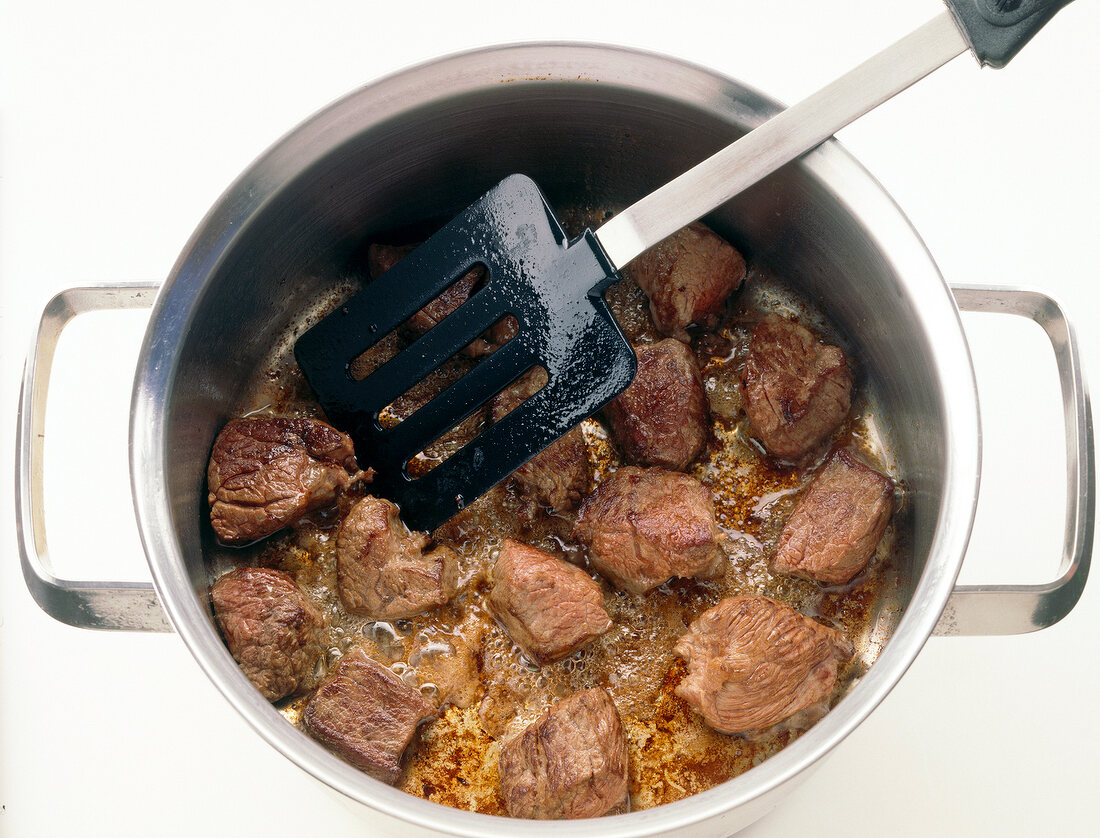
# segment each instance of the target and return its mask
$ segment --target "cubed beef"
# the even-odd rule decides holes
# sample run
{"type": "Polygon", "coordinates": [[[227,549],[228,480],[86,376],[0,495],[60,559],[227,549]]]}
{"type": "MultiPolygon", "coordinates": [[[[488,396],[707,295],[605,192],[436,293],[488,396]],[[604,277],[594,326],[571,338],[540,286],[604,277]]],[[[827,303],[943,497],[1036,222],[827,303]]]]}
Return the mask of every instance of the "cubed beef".
{"type": "Polygon", "coordinates": [[[707,442],[708,429],[706,396],[695,355],[683,342],[669,338],[654,344],[635,346],[639,369],[633,383],[604,409],[614,435],[628,462],[682,471],[701,454],[707,442]]]}
{"type": "Polygon", "coordinates": [[[859,461],[844,448],[834,453],[826,465],[814,478],[787,521],[781,535],[772,566],[776,571],[830,584],[844,584],[865,568],[883,534],[893,511],[894,487],[888,478],[859,461]]]}
{"type": "Polygon", "coordinates": [[[215,441],[208,468],[208,484],[212,526],[223,543],[242,544],[268,536],[313,510],[333,503],[339,491],[347,489],[356,479],[369,479],[369,474],[359,473],[350,437],[320,420],[265,417],[233,419],[221,430],[215,441]]]}
{"type": "Polygon", "coordinates": [[[540,718],[502,748],[499,761],[501,788],[507,810],[512,817],[539,819],[584,818],[601,816],[624,802],[627,793],[628,757],[622,722],[610,695],[600,687],[576,693],[556,703],[540,718]]]}
{"type": "Polygon", "coordinates": [[[820,342],[809,330],[797,323],[775,315],[767,315],[752,333],[744,371],[743,387],[745,412],[753,431],[771,455],[794,462],[816,449],[844,422],[850,408],[853,379],[842,349],[820,342]]]}
{"type": "Polygon", "coordinates": [[[430,540],[425,533],[411,533],[400,519],[398,507],[387,500],[366,496],[355,504],[341,525],[337,539],[337,580],[340,599],[349,612],[367,616],[375,621],[407,618],[448,602],[457,590],[458,558],[450,548],[441,546],[429,550],[430,540]]]}
{"type": "Polygon", "coordinates": [[[695,222],[678,231],[642,254],[631,263],[628,272],[648,296],[652,318],[657,328],[662,334],[685,341],[690,340],[686,328],[691,323],[713,328],[726,300],[741,284],[746,274],[746,264],[740,253],[701,222],[695,222]]]}
{"type": "Polygon", "coordinates": [[[216,619],[231,653],[246,676],[268,700],[274,701],[312,686],[314,668],[321,653],[325,623],[324,615],[308,598],[289,574],[274,569],[246,567],[222,575],[211,588],[211,598],[216,619]]]}
{"type": "Polygon", "coordinates": [[[734,596],[723,600],[694,620],[672,651],[686,661],[688,674],[674,691],[696,709],[713,729],[726,733],[760,730],[771,726],[829,696],[834,687],[839,664],[853,657],[853,645],[842,633],[806,617],[785,604],[760,596],[734,596]]]}
{"type": "Polygon", "coordinates": [[[362,771],[383,782],[394,784],[400,776],[402,755],[415,734],[420,722],[434,714],[434,708],[426,699],[391,670],[368,657],[361,649],[355,648],[346,654],[336,668],[333,677],[319,687],[306,706],[303,717],[305,729],[315,739],[362,771]]]}
{"type": "MultiPolygon", "coordinates": [[[[425,333],[454,311],[484,284],[487,274],[483,265],[476,265],[415,314],[400,329],[410,340],[425,333]]],[[[476,338],[462,350],[462,354],[472,357],[478,357],[488,354],[515,335],[517,325],[514,319],[509,317],[490,328],[484,336],[476,338]]],[[[392,267],[414,249],[414,245],[398,246],[372,244],[368,249],[367,263],[369,274],[373,280],[392,267]]]]}
{"type": "MultiPolygon", "coordinates": [[[[572,511],[589,491],[592,478],[592,471],[584,435],[580,428],[575,428],[512,473],[511,479],[521,495],[536,506],[542,506],[558,512],[572,511]]],[[[492,420],[497,422],[546,384],[546,373],[538,368],[537,373],[525,376],[495,397],[492,403],[492,420]]]]}
{"type": "Polygon", "coordinates": [[[566,657],[609,629],[612,623],[604,605],[599,585],[581,569],[541,550],[511,539],[505,539],[492,571],[493,583],[489,603],[493,613],[510,636],[532,660],[541,665],[566,657]]]}
{"type": "Polygon", "coordinates": [[[675,577],[715,578],[724,571],[724,554],[719,544],[720,532],[715,522],[713,501],[709,490],[697,480],[685,474],[654,468],[644,469],[626,465],[606,477],[580,507],[573,533],[575,539],[587,546],[589,559],[596,569],[620,588],[636,593],[643,593],[675,577]]]}

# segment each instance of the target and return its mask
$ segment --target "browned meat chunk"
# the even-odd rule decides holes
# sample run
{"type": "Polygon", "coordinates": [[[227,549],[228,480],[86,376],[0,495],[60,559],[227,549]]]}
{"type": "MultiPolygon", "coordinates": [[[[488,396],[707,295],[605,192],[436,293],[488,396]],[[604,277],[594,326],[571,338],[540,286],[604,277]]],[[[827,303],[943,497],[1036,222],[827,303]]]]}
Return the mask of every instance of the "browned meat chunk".
{"type": "Polygon", "coordinates": [[[604,606],[599,584],[581,569],[550,554],[512,539],[505,539],[493,569],[493,587],[488,600],[493,612],[513,640],[540,666],[567,656],[608,630],[613,625],[604,606]]]}
{"type": "Polygon", "coordinates": [[[215,616],[230,651],[247,677],[268,700],[275,701],[314,684],[313,671],[321,652],[325,620],[323,614],[306,596],[291,576],[285,572],[264,568],[245,567],[222,575],[210,589],[215,616]]]}
{"type": "Polygon", "coordinates": [[[710,327],[715,324],[726,300],[741,285],[746,273],[745,261],[739,252],[701,222],[693,222],[648,250],[631,263],[628,272],[648,296],[652,318],[658,330],[663,334],[687,342],[689,338],[686,327],[692,323],[710,327]]]}
{"type": "Polygon", "coordinates": [[[407,618],[446,603],[457,591],[458,558],[450,548],[442,546],[426,551],[431,541],[425,533],[411,533],[400,519],[398,508],[387,500],[367,496],[353,506],[340,528],[337,539],[337,578],[339,597],[348,611],[378,620],[407,618]]]}
{"type": "Polygon", "coordinates": [[[803,326],[775,315],[767,315],[752,333],[744,371],[744,405],[751,428],[772,455],[789,460],[797,460],[815,449],[842,424],[850,408],[852,376],[843,353],[838,347],[823,344],[803,326]]]}
{"type": "Polygon", "coordinates": [[[598,817],[622,803],[627,793],[627,749],[621,719],[611,697],[601,687],[576,693],[549,708],[544,715],[502,748],[499,763],[502,791],[508,813],[514,817],[548,819],[598,817]]]}
{"type": "Polygon", "coordinates": [[[350,437],[320,420],[262,417],[230,420],[215,440],[208,468],[208,483],[212,525],[219,539],[225,543],[242,544],[268,536],[313,510],[331,504],[339,491],[347,489],[354,480],[368,477],[358,471],[350,437]]]}
{"type": "Polygon", "coordinates": [[[415,734],[418,724],[433,714],[433,706],[391,670],[369,658],[361,649],[356,648],[346,654],[336,668],[334,677],[322,684],[310,699],[303,716],[305,728],[311,736],[356,767],[383,782],[393,784],[400,777],[402,755],[415,734]]]}
{"type": "Polygon", "coordinates": [[[627,466],[610,474],[582,504],[573,531],[573,538],[587,546],[589,559],[598,571],[619,587],[634,593],[643,593],[675,577],[715,578],[724,570],[724,554],[719,545],[720,532],[715,524],[713,502],[709,489],[689,475],[655,468],[645,469],[627,466]]]}
{"type": "Polygon", "coordinates": [[[672,651],[686,661],[689,675],[676,687],[676,693],[694,707],[714,729],[726,733],[765,729],[828,696],[833,690],[839,665],[853,656],[853,644],[840,632],[809,619],[788,606],[768,598],[756,596],[736,596],[725,599],[695,620],[672,651]]]}
{"type": "Polygon", "coordinates": [[[695,355],[684,343],[673,339],[666,339],[655,344],[635,346],[639,367],[634,382],[604,409],[616,439],[628,461],[640,465],[660,466],[668,469],[683,470],[700,455],[706,445],[708,432],[706,396],[695,355]]]}
{"type": "Polygon", "coordinates": [[[830,584],[844,584],[866,567],[885,530],[893,510],[894,486],[888,478],[855,459],[847,450],[839,449],[816,476],[794,510],[783,529],[773,563],[775,571],[830,584]]]}
{"type": "MultiPolygon", "coordinates": [[[[572,511],[589,490],[592,478],[592,470],[583,433],[579,428],[575,428],[515,471],[510,478],[521,494],[533,503],[560,512],[572,511]]],[[[536,392],[546,383],[546,373],[539,368],[537,375],[528,375],[495,397],[492,404],[492,418],[495,423],[536,392]]]]}
{"type": "MultiPolygon", "coordinates": [[[[424,334],[454,311],[485,283],[486,269],[478,264],[456,281],[403,324],[401,331],[411,339],[424,334]]],[[[496,324],[482,337],[477,338],[463,349],[462,353],[470,357],[479,357],[490,353],[496,347],[514,336],[517,326],[513,318],[506,318],[506,320],[496,324]]],[[[376,278],[392,267],[414,249],[415,245],[395,246],[371,244],[368,250],[368,270],[372,279],[376,278]]]]}

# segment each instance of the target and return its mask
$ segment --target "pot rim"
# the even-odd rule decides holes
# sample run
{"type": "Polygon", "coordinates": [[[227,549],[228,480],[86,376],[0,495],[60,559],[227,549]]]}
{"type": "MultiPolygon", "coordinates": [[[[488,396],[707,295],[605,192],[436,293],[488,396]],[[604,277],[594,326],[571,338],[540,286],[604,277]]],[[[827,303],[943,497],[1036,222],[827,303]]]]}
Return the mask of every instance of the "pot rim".
{"type": "MultiPolygon", "coordinates": [[[[197,596],[186,572],[166,488],[168,400],[198,296],[235,238],[253,216],[304,164],[371,125],[421,105],[500,82],[576,81],[650,90],[655,80],[675,80],[676,98],[701,108],[719,109],[752,125],[782,109],[777,102],[712,70],[671,56],[614,45],[562,42],[535,42],[479,48],[424,62],[377,80],[339,99],[297,126],[266,151],[226,190],[196,229],[160,292],[139,357],[131,406],[130,449],[132,490],[138,527],[158,595],[173,625],[209,678],[267,742],[322,782],[350,798],[401,821],[449,835],[513,834],[514,819],[466,812],[416,798],[364,775],[296,730],[254,689],[233,662],[213,627],[207,601],[197,596]]],[[[764,797],[804,773],[863,721],[900,679],[934,629],[954,585],[972,528],[980,470],[980,439],[977,394],[972,363],[953,296],[917,232],[882,186],[833,138],[795,163],[831,191],[899,269],[912,301],[947,412],[943,499],[928,560],[897,628],[869,671],[826,716],[798,739],[750,771],[687,799],[647,810],[601,818],[599,829],[607,837],[651,835],[711,819],[764,797]]],[[[527,822],[523,832],[535,836],[578,836],[590,833],[590,821],[527,822]]]]}

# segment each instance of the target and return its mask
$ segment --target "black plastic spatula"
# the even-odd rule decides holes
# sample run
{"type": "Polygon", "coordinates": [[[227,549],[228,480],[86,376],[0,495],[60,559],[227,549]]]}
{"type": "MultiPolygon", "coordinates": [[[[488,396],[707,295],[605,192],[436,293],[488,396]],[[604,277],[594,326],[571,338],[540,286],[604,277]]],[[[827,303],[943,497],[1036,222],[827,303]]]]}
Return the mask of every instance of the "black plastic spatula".
{"type": "Polygon", "coordinates": [[[373,491],[400,504],[403,520],[415,529],[432,530],[626,389],[636,370],[634,352],[611,315],[602,295],[622,267],[646,249],[711,210],[970,47],[983,65],[1002,66],[1069,0],[947,0],[951,9],[799,104],[787,110],[592,231],[570,242],[536,184],[521,174],[508,177],[379,278],[299,338],[294,354],[332,423],[352,436],[360,461],[378,472],[373,491]],[[423,336],[359,381],[352,376],[352,363],[478,263],[488,270],[487,284],[423,336]],[[417,411],[394,427],[385,427],[380,417],[387,407],[496,322],[510,315],[520,324],[515,336],[417,411]],[[410,473],[409,463],[423,450],[536,365],[546,370],[547,385],[444,461],[422,475],[410,473]]]}
{"type": "Polygon", "coordinates": [[[376,470],[374,491],[399,503],[404,521],[417,529],[432,530],[612,399],[632,382],[637,364],[630,345],[611,315],[601,294],[616,275],[591,233],[570,244],[537,186],[528,177],[511,175],[337,310],[300,337],[295,347],[296,358],[333,424],[352,435],[359,458],[376,470]],[[476,264],[488,268],[488,283],[451,314],[367,377],[357,382],[349,373],[349,363],[398,326],[476,264]],[[502,317],[513,315],[520,325],[515,336],[404,421],[386,430],[379,419],[382,410],[502,317]],[[542,389],[431,471],[419,476],[409,474],[408,461],[535,365],[545,368],[548,381],[542,389]]]}

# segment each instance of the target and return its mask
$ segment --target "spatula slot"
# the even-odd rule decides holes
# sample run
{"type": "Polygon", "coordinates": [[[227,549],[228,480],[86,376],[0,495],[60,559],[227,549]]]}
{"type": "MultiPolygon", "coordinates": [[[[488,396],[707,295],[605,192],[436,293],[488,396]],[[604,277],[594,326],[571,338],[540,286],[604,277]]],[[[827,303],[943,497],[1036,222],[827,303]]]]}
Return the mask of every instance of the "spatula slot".
{"type": "MultiPolygon", "coordinates": [[[[420,479],[476,439],[491,425],[501,420],[547,384],[548,376],[544,367],[537,365],[529,368],[476,407],[473,412],[459,423],[450,427],[423,449],[412,456],[403,464],[405,472],[410,479],[420,479]]],[[[439,397],[449,415],[454,411],[454,402],[450,399],[461,399],[463,394],[447,393],[446,389],[473,370],[468,366],[456,374],[455,365],[460,365],[463,359],[456,358],[423,381],[416,391],[405,395],[416,402],[411,415],[408,411],[409,404],[404,397],[394,405],[387,406],[380,417],[380,424],[387,430],[397,428],[400,423],[413,417],[417,411],[430,405],[432,399],[439,397]]],[[[413,430],[411,437],[416,440],[421,434],[413,430]]],[[[404,440],[398,439],[395,444],[399,447],[404,446],[404,440]]],[[[511,369],[514,364],[509,364],[506,368],[511,369]]],[[[498,375],[489,380],[498,380],[498,375]]]]}
{"type": "MultiPolygon", "coordinates": [[[[482,263],[477,263],[447,286],[441,293],[394,330],[381,338],[371,347],[351,361],[347,372],[353,380],[360,381],[378,369],[398,352],[417,340],[453,313],[462,304],[486,288],[490,270],[482,263]]],[[[457,354],[470,358],[477,358],[488,354],[513,336],[519,327],[514,317],[507,316],[501,318],[480,335],[473,337],[457,354]]],[[[405,255],[407,248],[386,247],[387,258],[379,266],[380,257],[372,257],[370,265],[372,276],[385,276],[385,271],[375,275],[379,267],[401,261],[394,254],[405,255]]],[[[370,253],[374,254],[376,246],[372,245],[370,253]]]]}
{"type": "Polygon", "coordinates": [[[490,421],[494,423],[499,422],[529,398],[533,396],[546,386],[549,379],[547,371],[542,365],[533,365],[511,384],[493,398],[490,421]]]}
{"type": "MultiPolygon", "coordinates": [[[[379,411],[378,421],[383,430],[388,430],[409,418],[436,396],[513,338],[518,330],[518,323],[512,315],[507,315],[497,320],[485,333],[493,335],[499,342],[483,347],[477,345],[480,338],[468,344],[462,351],[452,356],[379,411]]],[[[397,352],[392,352],[383,360],[388,360],[397,352]]],[[[371,371],[375,370],[382,364],[377,364],[371,371]]],[[[401,350],[407,346],[401,343],[401,350]]],[[[353,364],[360,363],[358,358],[353,364]]],[[[360,380],[368,376],[361,375],[360,380]]]]}
{"type": "MultiPolygon", "coordinates": [[[[392,427],[383,430],[378,441],[392,452],[405,452],[409,458],[431,446],[424,446],[424,440],[436,441],[456,427],[475,428],[474,422],[467,424],[470,417],[487,416],[487,405],[493,397],[512,382],[531,364],[531,360],[523,350],[522,341],[518,340],[506,345],[490,356],[447,381],[444,388],[392,427]]],[[[443,379],[436,378],[436,387],[443,379]]]]}

